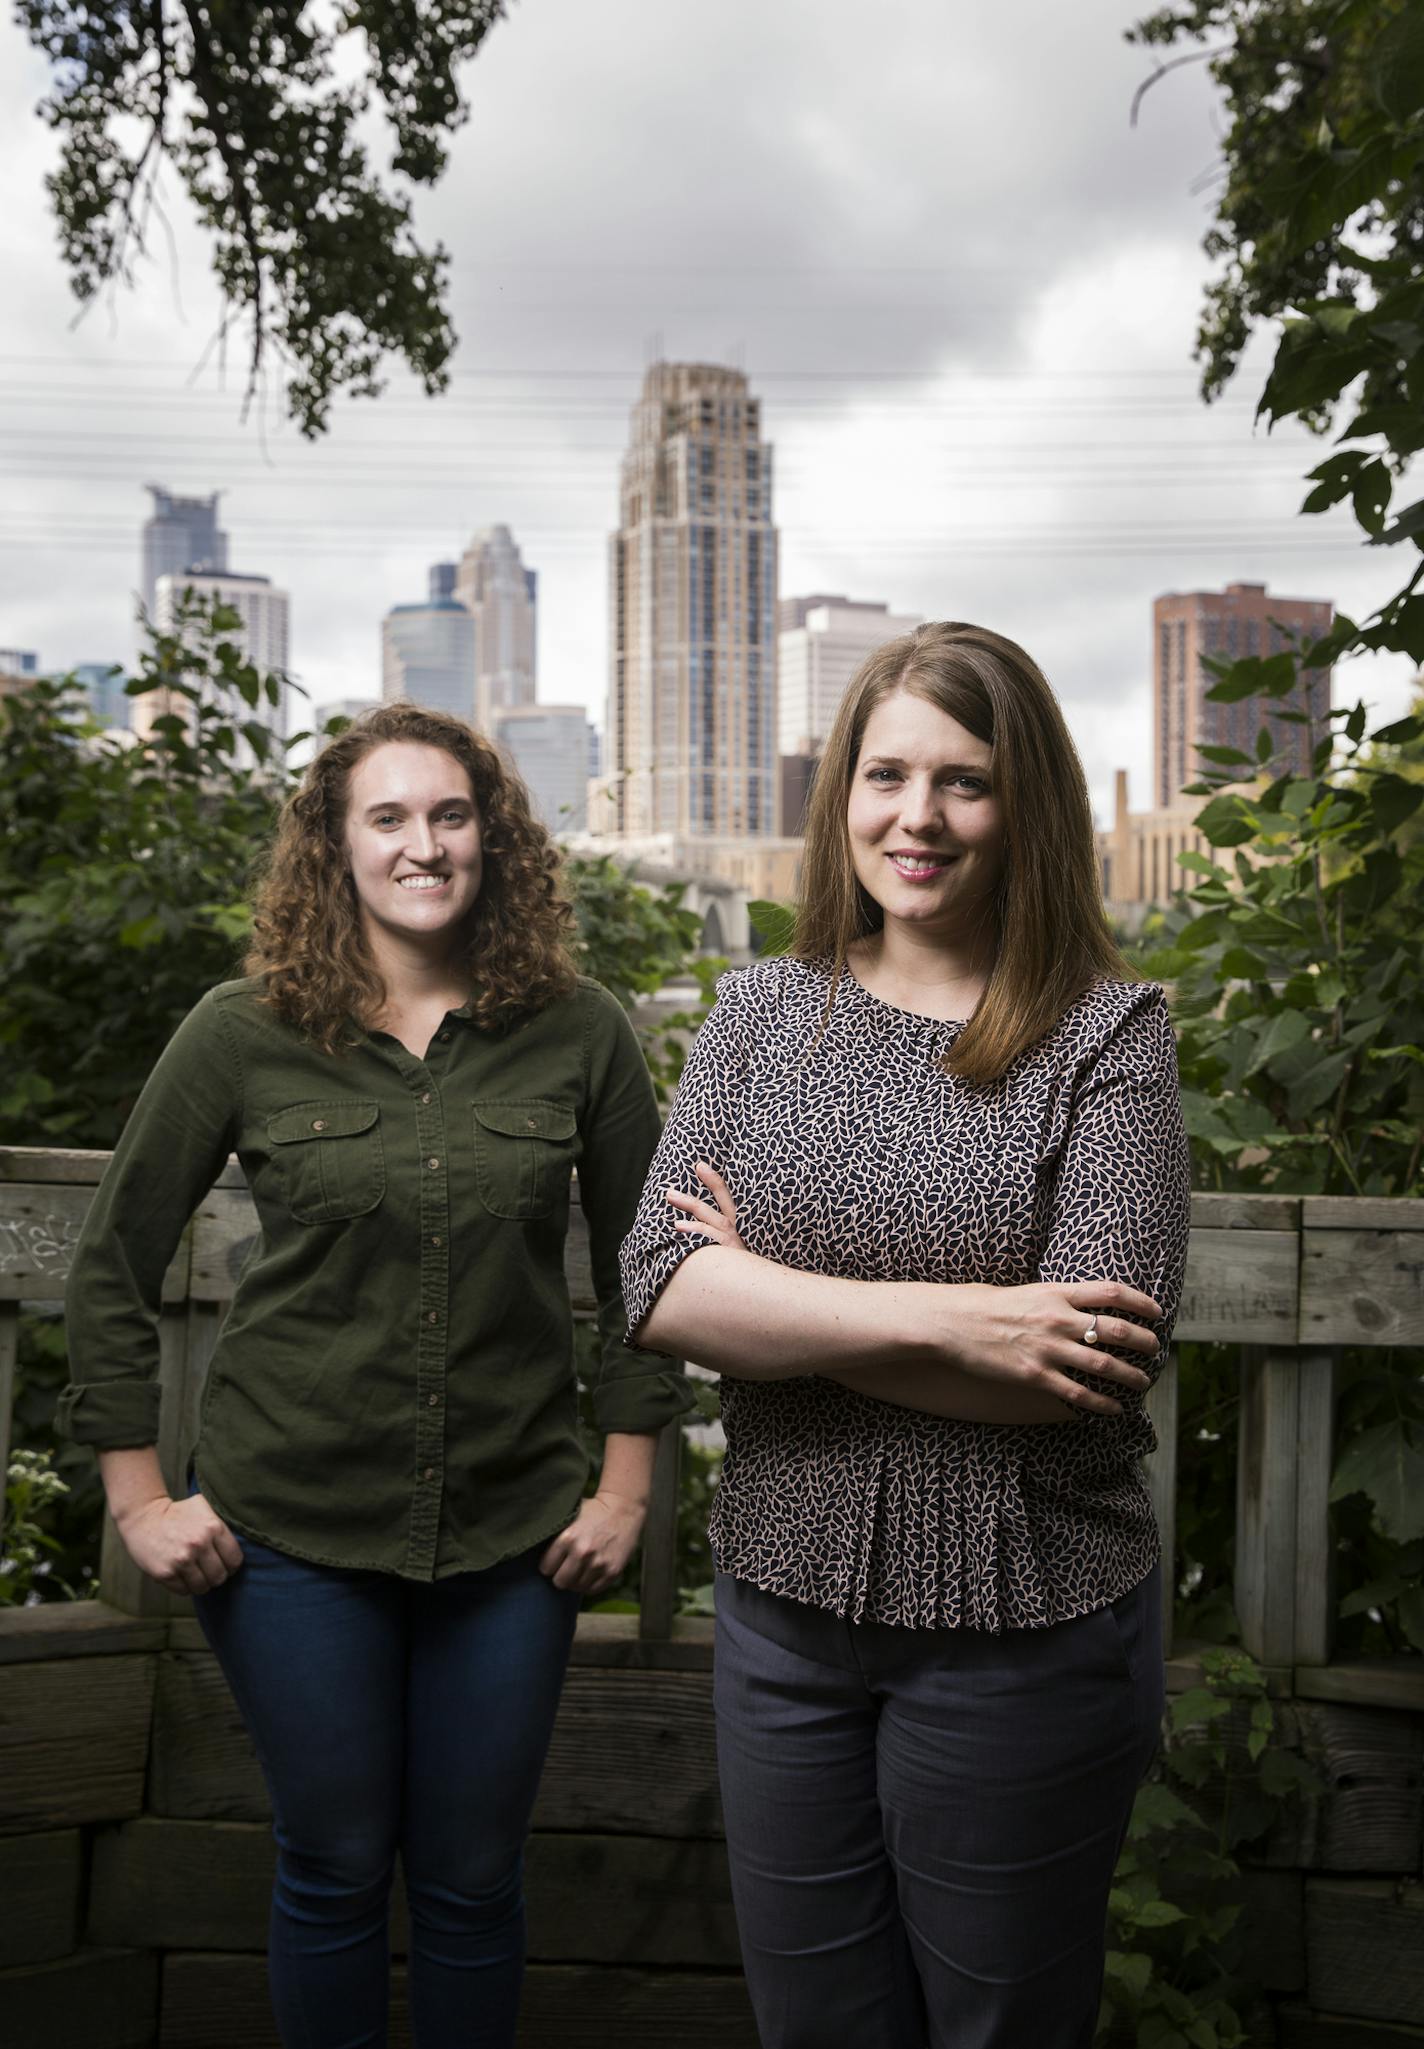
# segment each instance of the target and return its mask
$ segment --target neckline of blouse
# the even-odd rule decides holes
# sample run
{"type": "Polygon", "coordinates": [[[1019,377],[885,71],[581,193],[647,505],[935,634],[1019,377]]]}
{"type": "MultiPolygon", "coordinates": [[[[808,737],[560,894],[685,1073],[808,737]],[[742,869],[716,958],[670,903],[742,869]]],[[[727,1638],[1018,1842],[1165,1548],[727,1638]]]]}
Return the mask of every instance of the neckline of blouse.
{"type": "Polygon", "coordinates": [[[964,1029],[967,1019],[941,1019],[893,1004],[878,996],[856,977],[848,961],[843,966],[840,980],[842,989],[847,989],[860,997],[865,1004],[916,1027],[930,1027],[935,1031],[956,1035],[964,1029]]]}

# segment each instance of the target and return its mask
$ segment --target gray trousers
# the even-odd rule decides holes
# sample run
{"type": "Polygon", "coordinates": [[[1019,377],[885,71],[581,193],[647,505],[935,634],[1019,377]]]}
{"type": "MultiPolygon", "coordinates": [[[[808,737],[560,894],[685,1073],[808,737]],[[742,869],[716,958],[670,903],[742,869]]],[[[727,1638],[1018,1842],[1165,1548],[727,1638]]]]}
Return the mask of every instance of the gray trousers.
{"type": "Polygon", "coordinates": [[[739,1933],[763,2049],[1088,2049],[1094,2033],[1102,1977],[1107,1893],[1137,1786],[1156,1748],[1163,1703],[1159,1570],[1112,1605],[1049,1628],[1010,1631],[916,1630],[846,1620],[719,1577],[715,1679],[720,1773],[739,1933]]]}

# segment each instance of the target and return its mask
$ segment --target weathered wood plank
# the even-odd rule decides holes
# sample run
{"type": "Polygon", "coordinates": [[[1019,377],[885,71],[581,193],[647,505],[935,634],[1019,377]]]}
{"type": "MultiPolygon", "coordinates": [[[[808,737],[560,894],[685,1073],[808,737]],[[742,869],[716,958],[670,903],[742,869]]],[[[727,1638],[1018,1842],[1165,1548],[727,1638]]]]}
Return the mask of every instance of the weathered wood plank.
{"type": "Polygon", "coordinates": [[[0,1302],[0,1504],[3,1504],[5,1480],[8,1471],[12,1426],[18,1340],[19,1302],[0,1302]]]}
{"type": "Polygon", "coordinates": [[[1335,1560],[1329,1501],[1334,1458],[1334,1426],[1337,1368],[1334,1350],[1312,1347],[1298,1352],[1294,1659],[1300,1664],[1324,1665],[1332,1654],[1337,1603],[1335,1560]]]}
{"type": "Polygon", "coordinates": [[[1424,1232],[1424,1198],[1378,1198],[1323,1196],[1307,1196],[1301,1199],[1301,1223],[1307,1229],[1380,1230],[1402,1230],[1424,1232]]]}
{"type": "Polygon", "coordinates": [[[1351,2014],[1321,2014],[1288,2000],[1276,2008],[1276,2032],[1273,2049],[1419,2049],[1424,2041],[1424,2025],[1412,2030],[1392,2025],[1386,2020],[1360,2020],[1351,2014]]]}
{"type": "Polygon", "coordinates": [[[81,1834],[77,1828],[0,1838],[0,1970],[22,1965],[39,1965],[70,1954],[77,1944],[80,1901],[84,1866],[81,1834]]]}
{"type": "Polygon", "coordinates": [[[1317,2013],[1306,2006],[1287,2001],[1276,2008],[1276,2026],[1275,2049],[1419,2049],[1424,2043],[1424,2024],[1416,2028],[1363,2020],[1352,2016],[1317,2013]]]}
{"type": "Polygon", "coordinates": [[[1424,1713],[1424,1664],[1417,1658],[1396,1658],[1346,1660],[1321,1667],[1297,1666],[1293,1676],[1293,1691],[1301,1698],[1424,1713]]]}
{"type": "Polygon", "coordinates": [[[150,2049],[158,2027],[159,1979],[158,1958],[141,1952],[87,1950],[52,1963],[0,1973],[0,2013],[5,2041],[16,2049],[150,2049]]]}
{"type": "Polygon", "coordinates": [[[1191,1229],[1232,1229],[1285,1231],[1294,1234],[1300,1226],[1301,1202],[1300,1197],[1240,1192],[1198,1192],[1191,1194],[1191,1229]]]}
{"type": "Polygon", "coordinates": [[[1383,1881],[1307,1880],[1306,1895],[1308,1995],[1311,2006],[1335,2014],[1416,2025],[1424,2013],[1424,1886],[1416,1882],[1397,1885],[1383,1881]]]}
{"type": "Polygon", "coordinates": [[[1311,1344],[1403,1347],[1424,1344],[1424,1231],[1308,1229],[1302,1233],[1300,1341],[1311,1344]]]}
{"type": "MultiPolygon", "coordinates": [[[[0,1185],[58,1183],[93,1188],[101,1179],[112,1156],[109,1151],[61,1148],[0,1147],[0,1185]]],[[[231,1156],[219,1176],[215,1186],[245,1186],[240,1166],[235,1156],[231,1156]]]]}
{"type": "MultiPolygon", "coordinates": [[[[709,1674],[699,1671],[650,1671],[574,1666],[568,1674],[535,1816],[536,1829],[706,1837],[721,1833],[709,1674]]],[[[148,1806],[152,1813],[178,1819],[264,1820],[268,1812],[266,1793],[252,1748],[212,1654],[183,1651],[159,1658],[148,1806]]]]}
{"type": "Polygon", "coordinates": [[[1304,1878],[1299,1871],[1246,1869],[1242,1873],[1243,1904],[1242,1921],[1254,1981],[1268,1992],[1298,1993],[1304,1990],[1306,1977],[1304,1901],[1304,1878]]]}
{"type": "Polygon", "coordinates": [[[137,1813],[142,1805],[156,1659],[143,1656],[116,1656],[83,1661],[9,1665],[0,1670],[0,1834],[15,1834],[87,1822],[122,1819],[137,1813]]]}
{"type": "Polygon", "coordinates": [[[268,1820],[270,1809],[260,1768],[239,1714],[213,1653],[206,1650],[170,1653],[158,1659],[153,1714],[153,1737],[147,1807],[153,1814],[179,1819],[268,1820]]]}
{"type": "MultiPolygon", "coordinates": [[[[595,1967],[535,1965],[526,1973],[517,2049],[672,2049],[757,2049],[757,2036],[740,1975],[697,1972],[639,1972],[595,1967]]],[[[163,1966],[161,2049],[279,2049],[268,2001],[265,1965],[260,1957],[169,1955],[163,1966]]],[[[412,2049],[402,1970],[393,1971],[390,2049],[412,2049]]]]}
{"type": "Polygon", "coordinates": [[[1234,1598],[1245,1648],[1266,1664],[1288,1665],[1294,1662],[1297,1522],[1296,1474],[1299,1422],[1299,1379],[1296,1356],[1288,1351],[1243,1349],[1238,1450],[1234,1598]]]}
{"type": "Polygon", "coordinates": [[[256,1213],[246,1185],[235,1188],[218,1187],[211,1191],[196,1211],[193,1223],[193,1253],[189,1279],[192,1300],[223,1304],[231,1300],[240,1271],[260,1235],[256,1213]]]}
{"type": "MultiPolygon", "coordinates": [[[[62,1301],[79,1230],[92,1199],[92,1187],[53,1182],[31,1186],[0,1183],[0,1300],[62,1301]]],[[[186,1236],[164,1278],[164,1300],[181,1300],[187,1285],[187,1243],[186,1236]]]]}
{"type": "Polygon", "coordinates": [[[1175,1331],[1176,1339],[1288,1345],[1297,1342],[1299,1241],[1294,1232],[1194,1229],[1190,1236],[1184,1288],[1175,1331]]]}
{"type": "Polygon", "coordinates": [[[676,1540],[682,1440],[681,1420],[672,1420],[659,1432],[651,1490],[642,1544],[639,1633],[643,1639],[658,1639],[670,1636],[677,1600],[676,1571],[676,1540]]]}
{"type": "Polygon", "coordinates": [[[160,1651],[166,1646],[167,1630],[162,1620],[128,1616],[102,1601],[48,1603],[0,1611],[0,1665],[160,1651]]]}
{"type": "MultiPolygon", "coordinates": [[[[530,1957],[547,1961],[736,1968],[740,1962],[724,1844],[717,1841],[536,1832],[526,1848],[526,1886],[530,1957]]],[[[145,1816],[96,1834],[86,1937],[90,1943],[167,1950],[255,1951],[265,1947],[275,1848],[270,1829],[260,1824],[166,1820],[145,1816]]],[[[406,1910],[398,1879],[391,1937],[396,1954],[406,1953],[406,1910]]]]}
{"type": "Polygon", "coordinates": [[[722,1833],[717,1779],[710,1675],[696,1672],[650,1672],[572,1667],[566,1683],[535,1814],[536,1829],[702,1837],[722,1833]]]}
{"type": "Polygon", "coordinates": [[[1160,1534],[1163,1566],[1162,1630],[1164,1654],[1171,1654],[1176,1576],[1175,1554],[1179,1408],[1179,1376],[1175,1348],[1171,1350],[1146,1400],[1146,1408],[1158,1440],[1156,1451],[1143,1462],[1143,1473],[1160,1534]]]}
{"type": "Polygon", "coordinates": [[[1297,1702],[1293,1713],[1301,1753],[1314,1765],[1322,1781],[1312,1853],[1301,1860],[1325,1872],[1410,1873],[1418,1871],[1424,1817],[1424,1721],[1410,1716],[1348,1706],[1297,1702]]]}
{"type": "Polygon", "coordinates": [[[63,1183],[92,1187],[97,1185],[112,1155],[106,1151],[61,1148],[0,1147],[0,1185],[16,1183],[63,1183]]]}

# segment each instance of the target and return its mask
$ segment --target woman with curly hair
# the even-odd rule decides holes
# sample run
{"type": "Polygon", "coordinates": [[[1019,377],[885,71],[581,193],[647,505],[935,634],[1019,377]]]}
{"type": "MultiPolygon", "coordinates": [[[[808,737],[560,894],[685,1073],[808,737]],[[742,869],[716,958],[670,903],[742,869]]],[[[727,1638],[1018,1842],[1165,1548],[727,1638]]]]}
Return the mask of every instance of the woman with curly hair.
{"type": "Polygon", "coordinates": [[[506,2049],[513,2041],[523,1957],[522,1850],[581,1596],[617,1581],[640,1535],[658,1427],[688,1406],[685,1384],[664,1359],[625,1348],[616,1259],[659,1128],[648,1071],[622,1007],[573,968],[556,851],[492,746],[454,718],[396,703],[363,716],[319,753],[283,814],[258,900],[246,978],[212,989],[174,1034],[125,1129],[77,1246],[69,1292],[69,1432],[98,1447],[113,1522],[134,1561],[164,1587],[190,1593],[256,1746],[271,1794],[278,1848],[269,1951],[273,1999],[284,2044],[324,2049],[385,2042],[389,1968],[388,1901],[398,1851],[410,1910],[409,1994],[418,2049],[506,2049]],[[188,1219],[234,1149],[250,1186],[260,1229],[217,1344],[178,1500],[161,1473],[157,1324],[164,1276],[188,1219]],[[598,1491],[586,1495],[563,1254],[575,1162],[589,1235],[604,1360],[592,1397],[607,1444],[598,1491]]]}

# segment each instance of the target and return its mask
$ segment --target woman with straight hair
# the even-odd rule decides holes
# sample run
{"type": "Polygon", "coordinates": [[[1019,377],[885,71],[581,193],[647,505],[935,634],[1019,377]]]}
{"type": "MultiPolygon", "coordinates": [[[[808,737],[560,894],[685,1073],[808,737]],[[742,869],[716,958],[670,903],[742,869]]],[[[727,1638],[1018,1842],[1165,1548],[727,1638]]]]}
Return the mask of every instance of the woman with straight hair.
{"type": "Polygon", "coordinates": [[[619,1003],[573,968],[557,852],[493,747],[459,720],[399,702],[366,713],[318,754],[283,814],[258,898],[247,975],[205,995],[165,1049],[124,1131],[80,1237],[68,1291],[69,1433],[98,1447],[113,1522],[134,1561],[164,1587],[190,1594],[251,1735],[271,1793],[278,1849],[269,1972],[280,2036],[289,2049],[370,2049],[387,2039],[390,1885],[399,1852],[409,1910],[408,1994],[417,2049],[511,2049],[524,1955],[521,1856],[580,1600],[621,1576],[643,1524],[657,1428],[690,1404],[681,1375],[626,1346],[616,1260],[658,1132],[657,1109],[641,1051],[619,1003]],[[186,1224],[233,1150],[251,1188],[259,1228],[211,1360],[187,1490],[172,1498],[161,1472],[157,1326],[164,1275],[186,1224]],[[592,1402],[607,1441],[598,1491],[587,1496],[563,1250],[576,1163],[604,1345],[592,1402]]]}
{"type": "Polygon", "coordinates": [[[1158,1537],[1137,1461],[1155,1445],[1143,1398],[1163,1358],[1183,1276],[1189,1167],[1163,992],[1131,978],[1104,922],[1084,777],[1052,691],[1021,647],[974,625],[928,624],[872,654],[846,693],[816,775],[792,954],[726,977],[692,1052],[624,1253],[624,1294],[637,1340],[720,1369],[727,1456],[715,1509],[718,1751],[738,1922],[763,2049],[1088,2049],[1098,2012],[1109,1884],[1137,1785],[1156,1743],[1163,1691],[1158,1537]]]}

